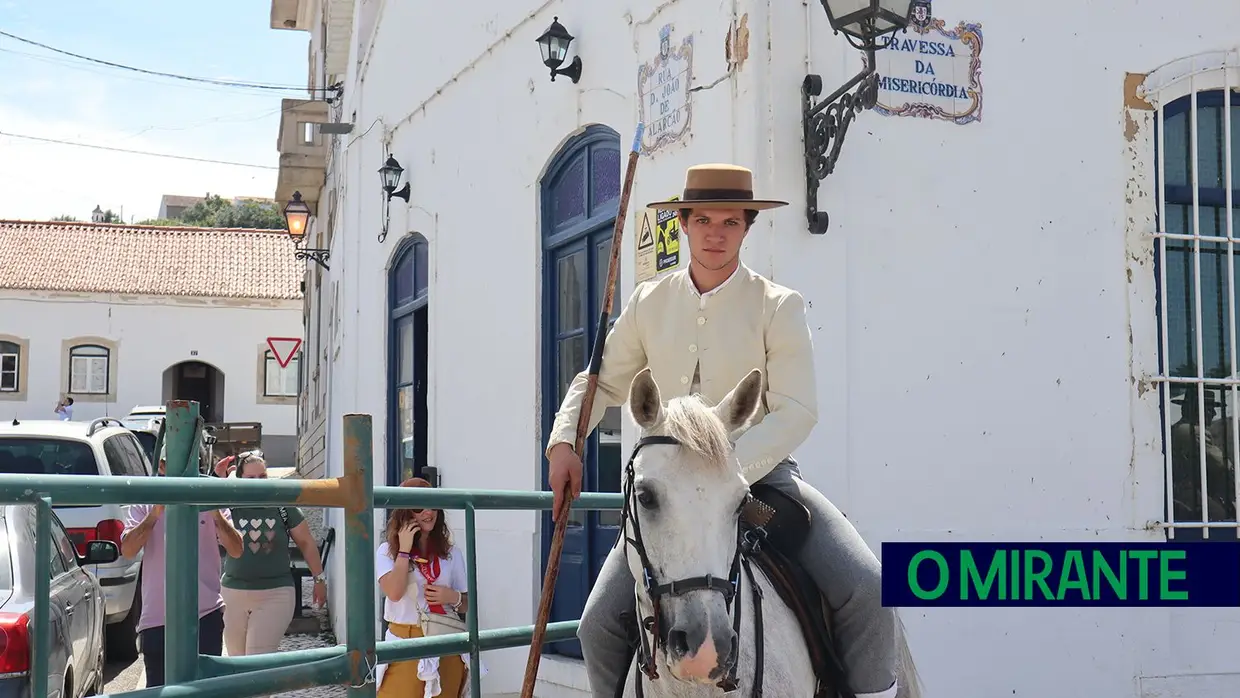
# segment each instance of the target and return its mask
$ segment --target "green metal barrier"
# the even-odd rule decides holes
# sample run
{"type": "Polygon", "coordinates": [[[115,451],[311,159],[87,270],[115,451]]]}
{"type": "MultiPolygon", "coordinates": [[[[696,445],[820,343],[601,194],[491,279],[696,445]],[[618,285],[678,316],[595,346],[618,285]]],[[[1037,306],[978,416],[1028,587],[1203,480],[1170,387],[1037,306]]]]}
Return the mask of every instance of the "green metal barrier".
{"type": "MultiPolygon", "coordinates": [[[[134,698],[241,698],[329,685],[347,685],[349,697],[374,697],[376,666],[381,663],[470,653],[471,696],[481,697],[479,655],[481,651],[529,645],[534,626],[479,630],[475,518],[477,510],[551,510],[554,496],[549,492],[373,487],[373,458],[371,416],[351,413],[343,418],[344,474],[340,478],[316,480],[248,480],[201,477],[194,464],[201,431],[197,402],[169,401],[164,434],[167,444],[166,478],[146,478],[63,475],[0,475],[0,502],[37,505],[36,582],[31,673],[33,698],[48,696],[50,521],[53,505],[166,504],[166,686],[112,695],[134,698]],[[345,509],[345,555],[346,643],[334,647],[238,657],[198,655],[197,582],[198,514],[202,510],[241,505],[291,505],[345,509]],[[465,510],[468,597],[467,632],[432,637],[375,642],[377,584],[374,567],[375,537],[373,513],[374,508],[433,508],[465,510]]],[[[579,509],[618,510],[622,506],[619,494],[583,493],[574,506],[579,509]]],[[[545,643],[574,638],[578,621],[548,623],[545,643]]]]}

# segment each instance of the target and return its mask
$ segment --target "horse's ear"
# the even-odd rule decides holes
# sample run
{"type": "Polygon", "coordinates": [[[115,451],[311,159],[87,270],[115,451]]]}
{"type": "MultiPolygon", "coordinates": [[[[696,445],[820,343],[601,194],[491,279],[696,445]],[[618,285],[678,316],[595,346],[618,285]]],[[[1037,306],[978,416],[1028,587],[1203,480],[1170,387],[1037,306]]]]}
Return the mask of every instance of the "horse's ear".
{"type": "Polygon", "coordinates": [[[631,385],[629,399],[630,411],[635,422],[643,429],[649,429],[660,422],[662,418],[662,401],[650,368],[645,368],[635,376],[631,385]]]}
{"type": "Polygon", "coordinates": [[[715,414],[723,423],[726,429],[730,432],[747,425],[756,414],[761,401],[762,387],[762,372],[758,369],[753,369],[714,409],[715,414]]]}

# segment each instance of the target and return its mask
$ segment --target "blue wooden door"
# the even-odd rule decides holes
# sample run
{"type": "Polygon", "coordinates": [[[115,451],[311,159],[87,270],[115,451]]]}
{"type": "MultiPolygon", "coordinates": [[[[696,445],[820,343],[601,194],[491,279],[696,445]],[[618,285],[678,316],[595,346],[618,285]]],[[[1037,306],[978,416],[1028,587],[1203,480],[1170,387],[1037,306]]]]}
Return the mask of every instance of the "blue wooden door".
{"type": "Polygon", "coordinates": [[[388,485],[394,486],[408,478],[421,475],[426,464],[426,383],[427,371],[426,358],[428,287],[428,252],[426,240],[417,234],[403,241],[395,257],[389,276],[388,424],[387,428],[388,460],[386,471],[388,485]]]}
{"type": "MultiPolygon", "coordinates": [[[[610,257],[612,227],[618,211],[621,177],[620,141],[618,134],[604,127],[594,126],[566,146],[551,165],[543,184],[544,257],[543,430],[546,434],[573,378],[587,367],[596,332],[610,257]]],[[[574,512],[568,522],[551,616],[553,621],[578,619],[599,568],[617,537],[618,512],[574,512]]],[[[620,408],[611,408],[586,445],[583,491],[619,492],[620,456],[620,408]]],[[[579,642],[573,641],[549,645],[550,651],[580,658],[579,642]]],[[[543,518],[543,571],[554,526],[549,512],[543,518]]],[[[617,292],[613,304],[613,319],[625,301],[617,292]]],[[[542,462],[544,487],[548,484],[545,458],[542,462]]]]}

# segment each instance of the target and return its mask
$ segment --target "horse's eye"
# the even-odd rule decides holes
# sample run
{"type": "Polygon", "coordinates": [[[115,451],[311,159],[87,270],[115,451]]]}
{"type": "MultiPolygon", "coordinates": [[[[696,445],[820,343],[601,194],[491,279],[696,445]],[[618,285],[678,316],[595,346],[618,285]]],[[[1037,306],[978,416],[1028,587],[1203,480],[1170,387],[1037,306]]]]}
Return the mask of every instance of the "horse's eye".
{"type": "Polygon", "coordinates": [[[640,490],[637,494],[637,500],[642,507],[649,509],[653,509],[656,504],[656,497],[650,490],[640,490]]]}

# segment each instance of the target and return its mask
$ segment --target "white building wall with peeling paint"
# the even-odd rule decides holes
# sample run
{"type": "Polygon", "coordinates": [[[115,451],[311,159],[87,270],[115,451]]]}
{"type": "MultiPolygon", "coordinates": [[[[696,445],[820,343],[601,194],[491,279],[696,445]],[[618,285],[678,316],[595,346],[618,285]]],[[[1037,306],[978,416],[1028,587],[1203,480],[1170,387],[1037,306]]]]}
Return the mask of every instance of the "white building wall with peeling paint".
{"type": "MultiPolygon", "coordinates": [[[[753,168],[758,192],[793,204],[760,217],[745,246],[748,265],[805,294],[817,349],[820,425],[796,454],[807,477],[847,514],[877,553],[885,540],[1164,540],[1165,497],[1154,254],[1156,223],[1153,95],[1140,90],[1146,75],[1172,61],[1221,49],[1234,87],[1240,7],[1210,0],[1019,3],[937,0],[930,11],[946,33],[973,23],[981,64],[935,52],[879,54],[880,103],[897,111],[909,97],[944,109],[939,118],[863,111],[851,126],[834,173],[823,181],[817,204],[831,216],[825,235],[808,232],[800,87],[806,72],[821,74],[825,95],[861,69],[861,55],[832,33],[819,3],[666,1],[389,3],[357,1],[345,74],[336,111],[354,130],[335,138],[322,202],[333,188],[338,202],[329,232],[332,260],[313,302],[328,310],[321,342],[306,352],[321,357],[328,409],[328,475],[342,473],[341,417],[354,412],[373,414],[377,484],[383,483],[389,448],[389,268],[403,239],[416,232],[429,242],[428,456],[448,488],[540,489],[544,388],[544,223],[540,183],[560,148],[595,124],[613,129],[625,151],[639,117],[638,67],[660,54],[660,30],[670,25],[673,49],[692,36],[693,51],[684,136],[641,157],[625,234],[621,298],[633,288],[641,203],[679,193],[687,165],[728,160],[753,168]],[[534,42],[555,15],[576,38],[568,55],[582,58],[582,80],[549,79],[534,42]],[[404,166],[411,201],[391,200],[387,239],[378,169],[390,152],[404,166]]],[[[1240,696],[1240,610],[1222,609],[975,608],[902,611],[929,698],[1021,696],[1160,697],[1240,696]]],[[[541,585],[539,519],[527,512],[481,512],[477,545],[483,628],[531,623],[541,585]]],[[[486,653],[485,692],[495,695],[519,691],[526,649],[486,653]]],[[[584,675],[577,662],[548,654],[538,695],[583,695],[584,675]]],[[[333,619],[343,642],[343,549],[331,563],[333,619]]],[[[899,38],[968,47],[932,31],[899,38]]],[[[1219,68],[1193,80],[1223,79],[1219,68]]],[[[622,454],[634,436],[626,421],[622,454]]]]}

